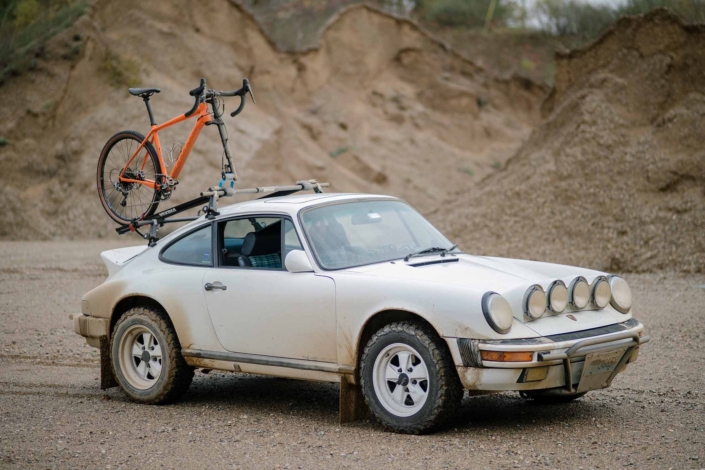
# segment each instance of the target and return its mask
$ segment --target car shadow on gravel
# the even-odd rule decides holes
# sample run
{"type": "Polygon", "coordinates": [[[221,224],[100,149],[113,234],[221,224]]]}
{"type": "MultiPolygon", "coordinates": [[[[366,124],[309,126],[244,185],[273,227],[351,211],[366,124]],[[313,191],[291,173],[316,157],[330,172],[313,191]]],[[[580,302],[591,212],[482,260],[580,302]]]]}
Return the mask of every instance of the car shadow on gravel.
{"type": "Polygon", "coordinates": [[[339,394],[339,386],[334,384],[241,374],[233,374],[212,372],[208,374],[197,373],[189,392],[179,403],[188,406],[192,404],[206,404],[223,407],[232,407],[237,413],[247,413],[276,414],[303,416],[316,422],[326,422],[337,421],[339,394]]]}
{"type": "Polygon", "coordinates": [[[518,393],[510,392],[472,397],[465,397],[456,417],[450,425],[455,428],[462,429],[482,428],[496,431],[514,429],[525,426],[561,426],[582,423],[586,420],[601,419],[612,419],[615,413],[613,407],[594,401],[591,396],[567,403],[544,404],[521,398],[518,393]]]}
{"type": "MultiPolygon", "coordinates": [[[[198,371],[189,392],[176,406],[197,407],[208,405],[226,412],[256,416],[272,415],[290,416],[309,421],[311,425],[324,426],[338,425],[339,388],[337,384],[315,382],[250,375],[214,372],[204,374],[198,371]]],[[[543,404],[523,399],[517,393],[509,392],[475,397],[465,397],[455,417],[447,426],[446,431],[463,430],[513,431],[526,426],[531,427],[557,425],[561,426],[582,423],[596,419],[615,419],[615,409],[602,401],[596,400],[591,396],[569,403],[543,404]]],[[[345,426],[377,429],[381,431],[382,427],[369,420],[345,426]]]]}

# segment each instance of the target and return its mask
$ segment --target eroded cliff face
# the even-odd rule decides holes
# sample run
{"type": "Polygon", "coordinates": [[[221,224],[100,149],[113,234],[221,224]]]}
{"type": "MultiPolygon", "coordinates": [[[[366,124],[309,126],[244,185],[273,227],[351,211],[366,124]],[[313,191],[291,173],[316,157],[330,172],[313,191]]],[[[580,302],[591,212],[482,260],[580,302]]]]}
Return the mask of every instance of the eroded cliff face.
{"type": "Polygon", "coordinates": [[[622,19],[602,37],[587,47],[557,56],[556,85],[543,107],[547,118],[501,172],[487,178],[471,191],[457,193],[451,203],[434,215],[434,220],[468,251],[496,255],[545,260],[615,271],[651,271],[656,270],[701,272],[705,266],[705,47],[705,26],[685,26],[679,19],[662,9],[643,16],[622,19]]]}
{"type": "MultiPolygon", "coordinates": [[[[237,118],[225,118],[242,187],[281,184],[311,177],[332,182],[332,191],[360,191],[398,195],[428,214],[455,192],[464,191],[514,154],[541,120],[539,106],[547,90],[524,79],[496,79],[413,24],[360,5],[340,12],[321,33],[319,47],[298,54],[278,51],[247,12],[225,0],[210,0],[205,8],[200,2],[174,0],[165,2],[114,1],[97,3],[72,27],[51,40],[37,70],[8,81],[0,89],[0,132],[9,142],[0,153],[0,237],[13,239],[84,238],[108,235],[113,227],[98,201],[95,178],[98,155],[108,138],[123,128],[147,134],[150,125],[142,101],[110,83],[120,79],[120,65],[137,64],[139,85],[162,88],[151,100],[157,122],[163,122],[188,110],[193,103],[187,92],[204,76],[210,87],[223,90],[239,88],[242,77],[249,77],[258,101],[237,118]]],[[[218,181],[222,151],[216,130],[206,127],[187,163],[175,196],[167,204],[185,201],[218,181]]],[[[192,125],[188,122],[160,133],[168,165],[170,144],[185,140],[192,125]]],[[[237,99],[226,103],[226,111],[233,111],[237,99]]]]}

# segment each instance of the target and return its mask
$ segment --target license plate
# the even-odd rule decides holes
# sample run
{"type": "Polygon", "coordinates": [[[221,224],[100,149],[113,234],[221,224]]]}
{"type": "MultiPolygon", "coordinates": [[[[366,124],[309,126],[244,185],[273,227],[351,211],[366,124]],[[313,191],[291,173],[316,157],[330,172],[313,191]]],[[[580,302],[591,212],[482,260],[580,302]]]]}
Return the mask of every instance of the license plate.
{"type": "Polygon", "coordinates": [[[626,348],[605,352],[594,353],[586,355],[583,370],[577,391],[580,392],[603,388],[608,385],[606,382],[626,352],[626,348]]]}

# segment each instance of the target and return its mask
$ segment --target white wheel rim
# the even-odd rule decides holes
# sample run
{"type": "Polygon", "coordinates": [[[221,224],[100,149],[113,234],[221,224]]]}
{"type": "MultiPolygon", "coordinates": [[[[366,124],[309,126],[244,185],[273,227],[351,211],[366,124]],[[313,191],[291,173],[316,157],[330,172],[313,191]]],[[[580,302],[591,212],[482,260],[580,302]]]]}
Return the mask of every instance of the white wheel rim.
{"type": "Polygon", "coordinates": [[[419,412],[426,402],[430,385],[428,369],[421,356],[416,350],[408,345],[400,343],[395,343],[384,348],[376,358],[373,368],[373,385],[375,393],[380,402],[385,409],[396,416],[403,417],[411,416],[419,412]]]}
{"type": "Polygon", "coordinates": [[[142,325],[135,325],[128,328],[122,336],[119,347],[119,360],[121,371],[131,386],[143,390],[151,388],[158,380],[162,372],[162,352],[161,347],[153,331],[142,325]]]}

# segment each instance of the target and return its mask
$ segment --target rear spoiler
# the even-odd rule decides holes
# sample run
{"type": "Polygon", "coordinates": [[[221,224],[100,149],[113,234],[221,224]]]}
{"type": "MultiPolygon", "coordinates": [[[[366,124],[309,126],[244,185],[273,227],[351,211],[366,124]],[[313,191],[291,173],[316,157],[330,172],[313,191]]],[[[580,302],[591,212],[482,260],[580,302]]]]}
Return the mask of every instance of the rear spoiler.
{"type": "Polygon", "coordinates": [[[141,246],[136,246],[117,249],[102,252],[101,256],[108,271],[110,277],[115,274],[131,260],[148,248],[148,246],[140,245],[141,246]]]}

